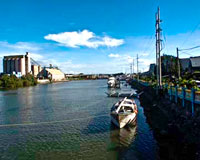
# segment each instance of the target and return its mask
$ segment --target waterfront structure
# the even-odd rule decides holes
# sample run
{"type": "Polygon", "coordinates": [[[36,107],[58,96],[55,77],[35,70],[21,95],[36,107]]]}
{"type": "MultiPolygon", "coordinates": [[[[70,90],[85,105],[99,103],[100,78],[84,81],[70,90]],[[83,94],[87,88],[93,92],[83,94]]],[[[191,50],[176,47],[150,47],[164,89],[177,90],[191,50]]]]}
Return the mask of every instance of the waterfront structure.
{"type": "Polygon", "coordinates": [[[41,75],[45,78],[47,78],[53,81],[60,81],[65,79],[65,74],[57,68],[52,67],[52,65],[49,66],[51,67],[44,67],[44,69],[40,72],[40,76],[41,75]]]}
{"type": "Polygon", "coordinates": [[[40,72],[42,71],[42,67],[39,65],[32,64],[31,66],[31,70],[34,77],[37,77],[40,72]]]}
{"type": "Polygon", "coordinates": [[[191,65],[191,70],[192,72],[196,71],[200,71],[200,56],[196,57],[190,57],[191,65]]]}
{"type": "Polygon", "coordinates": [[[3,61],[3,72],[6,74],[14,74],[18,76],[19,77],[23,75],[25,75],[29,73],[31,73],[31,66],[30,55],[27,51],[26,54],[27,55],[18,55],[4,56],[3,61]]]}

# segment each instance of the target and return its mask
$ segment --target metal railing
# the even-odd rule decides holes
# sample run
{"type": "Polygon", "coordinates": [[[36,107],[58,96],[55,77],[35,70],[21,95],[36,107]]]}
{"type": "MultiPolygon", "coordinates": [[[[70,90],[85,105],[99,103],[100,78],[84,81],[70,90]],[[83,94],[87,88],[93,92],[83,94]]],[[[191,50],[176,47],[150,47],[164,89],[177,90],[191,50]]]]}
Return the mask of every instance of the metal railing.
{"type": "MultiPolygon", "coordinates": [[[[195,90],[194,88],[190,89],[183,87],[172,86],[167,84],[164,84],[163,87],[165,89],[167,89],[167,92],[170,98],[170,101],[175,101],[175,103],[178,103],[178,99],[182,100],[181,101],[182,108],[183,107],[185,107],[185,102],[188,101],[191,103],[191,112],[193,116],[195,112],[195,107],[194,109],[195,104],[200,104],[200,91],[195,90]]],[[[144,86],[151,86],[151,84],[147,82],[143,81],[139,81],[140,84],[144,86]]]]}

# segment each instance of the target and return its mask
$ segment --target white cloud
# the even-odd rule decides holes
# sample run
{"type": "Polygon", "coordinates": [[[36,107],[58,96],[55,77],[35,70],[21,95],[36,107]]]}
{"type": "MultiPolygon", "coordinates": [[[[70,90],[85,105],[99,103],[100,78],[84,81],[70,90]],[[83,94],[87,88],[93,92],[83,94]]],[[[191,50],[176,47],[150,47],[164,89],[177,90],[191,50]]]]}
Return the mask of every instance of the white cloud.
{"type": "MultiPolygon", "coordinates": [[[[39,44],[35,43],[25,42],[9,43],[4,41],[2,43],[0,40],[0,68],[2,71],[2,62],[1,58],[6,55],[18,55],[25,54],[26,51],[30,52],[32,58],[36,61],[43,66],[49,66],[49,64],[53,64],[54,66],[58,66],[63,72],[68,73],[105,73],[130,72],[130,64],[134,61],[134,71],[137,72],[136,57],[137,53],[139,57],[139,71],[148,71],[150,63],[155,63],[155,38],[150,41],[148,40],[152,37],[141,36],[139,37],[127,37],[125,40],[126,44],[121,47],[117,48],[100,48],[95,50],[95,53],[89,49],[82,49],[74,51],[65,51],[58,49],[58,46],[46,43],[39,44]],[[87,56],[82,57],[82,53],[88,51],[92,54],[83,54],[87,56]],[[111,54],[106,55],[108,57],[104,57],[107,52],[111,54]],[[100,58],[96,58],[98,53],[99,57],[100,58]],[[82,58],[78,58],[79,54],[82,58]]],[[[79,47],[84,46],[92,48],[96,48],[100,46],[106,46],[111,47],[116,45],[115,39],[107,36],[102,36],[100,37],[91,32],[87,30],[84,30],[79,32],[66,32],[68,38],[66,38],[64,33],[55,34],[51,37],[48,35],[45,37],[52,38],[59,39],[59,44],[67,46],[68,45],[72,47],[79,47]]],[[[174,35],[165,35],[166,38],[164,39],[165,47],[162,53],[176,56],[176,47],[180,47],[180,49],[189,48],[195,46],[200,45],[200,31],[196,31],[192,33],[185,33],[174,35]]],[[[200,48],[189,51],[183,51],[179,54],[181,58],[184,58],[192,56],[199,56],[200,48]]]]}
{"type": "Polygon", "coordinates": [[[144,71],[148,71],[149,69],[150,64],[154,63],[155,61],[153,58],[147,59],[142,58],[142,59],[137,60],[139,61],[138,64],[139,62],[139,67],[140,69],[138,70],[143,72],[144,71]]]}
{"type": "MultiPolygon", "coordinates": [[[[137,67],[136,56],[131,56],[131,55],[127,53],[128,54],[112,54],[114,53],[108,55],[108,57],[112,58],[112,61],[110,63],[116,64],[116,67],[120,68],[119,67],[123,68],[123,71],[126,72],[130,72],[130,65],[133,65],[134,62],[134,69],[135,73],[137,71],[137,67]]],[[[155,59],[151,57],[152,58],[148,57],[145,57],[149,55],[145,54],[141,54],[139,55],[138,64],[139,68],[139,72],[148,71],[149,69],[149,65],[152,63],[154,63],[155,59]]],[[[135,53],[134,55],[136,55],[135,53]]]]}
{"type": "Polygon", "coordinates": [[[129,56],[131,55],[122,54],[124,55],[114,54],[112,53],[108,55],[108,57],[113,58],[115,58],[116,61],[121,62],[119,61],[127,63],[132,63],[133,61],[133,57],[129,56]]]}
{"type": "Polygon", "coordinates": [[[25,42],[18,42],[14,44],[9,43],[5,41],[0,41],[0,47],[10,49],[17,51],[25,51],[23,52],[28,51],[36,51],[40,50],[40,46],[39,48],[36,44],[25,42]]]}
{"type": "Polygon", "coordinates": [[[85,63],[81,63],[81,64],[73,62],[74,61],[69,60],[65,62],[63,62],[58,64],[58,66],[63,72],[67,73],[71,73],[75,74],[80,73],[90,74],[105,73],[116,73],[120,72],[118,64],[110,62],[98,63],[90,63],[92,64],[85,63]]]}
{"type": "Polygon", "coordinates": [[[97,37],[94,33],[87,30],[83,30],[83,31],[66,32],[55,34],[49,34],[43,38],[47,39],[45,40],[50,40],[58,42],[61,45],[68,47],[76,48],[82,46],[88,47],[91,48],[97,48],[101,46],[114,47],[122,45],[124,42],[124,40],[122,39],[117,39],[106,36],[102,37],[98,36],[97,37]]]}
{"type": "Polygon", "coordinates": [[[118,54],[112,54],[112,53],[108,55],[110,58],[119,58],[121,56],[118,54]]]}

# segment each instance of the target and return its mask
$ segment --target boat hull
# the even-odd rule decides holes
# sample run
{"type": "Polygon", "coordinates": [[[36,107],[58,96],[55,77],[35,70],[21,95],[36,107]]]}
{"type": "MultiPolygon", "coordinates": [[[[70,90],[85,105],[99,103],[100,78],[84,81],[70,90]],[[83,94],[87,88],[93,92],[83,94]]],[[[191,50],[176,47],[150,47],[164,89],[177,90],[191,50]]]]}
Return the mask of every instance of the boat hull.
{"type": "Polygon", "coordinates": [[[135,114],[137,113],[130,113],[126,114],[122,113],[116,114],[118,113],[111,113],[111,120],[117,127],[122,128],[127,125],[130,124],[134,125],[136,120],[137,115],[135,114]]]}

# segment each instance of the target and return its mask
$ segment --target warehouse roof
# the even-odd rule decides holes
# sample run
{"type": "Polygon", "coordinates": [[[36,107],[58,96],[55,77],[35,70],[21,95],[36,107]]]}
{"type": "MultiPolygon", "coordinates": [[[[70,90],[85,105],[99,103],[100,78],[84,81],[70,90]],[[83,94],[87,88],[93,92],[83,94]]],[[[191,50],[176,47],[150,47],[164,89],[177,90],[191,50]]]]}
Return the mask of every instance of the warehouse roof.
{"type": "Polygon", "coordinates": [[[56,75],[58,75],[65,74],[58,69],[52,68],[53,69],[46,68],[46,72],[47,71],[51,74],[56,75]]]}

